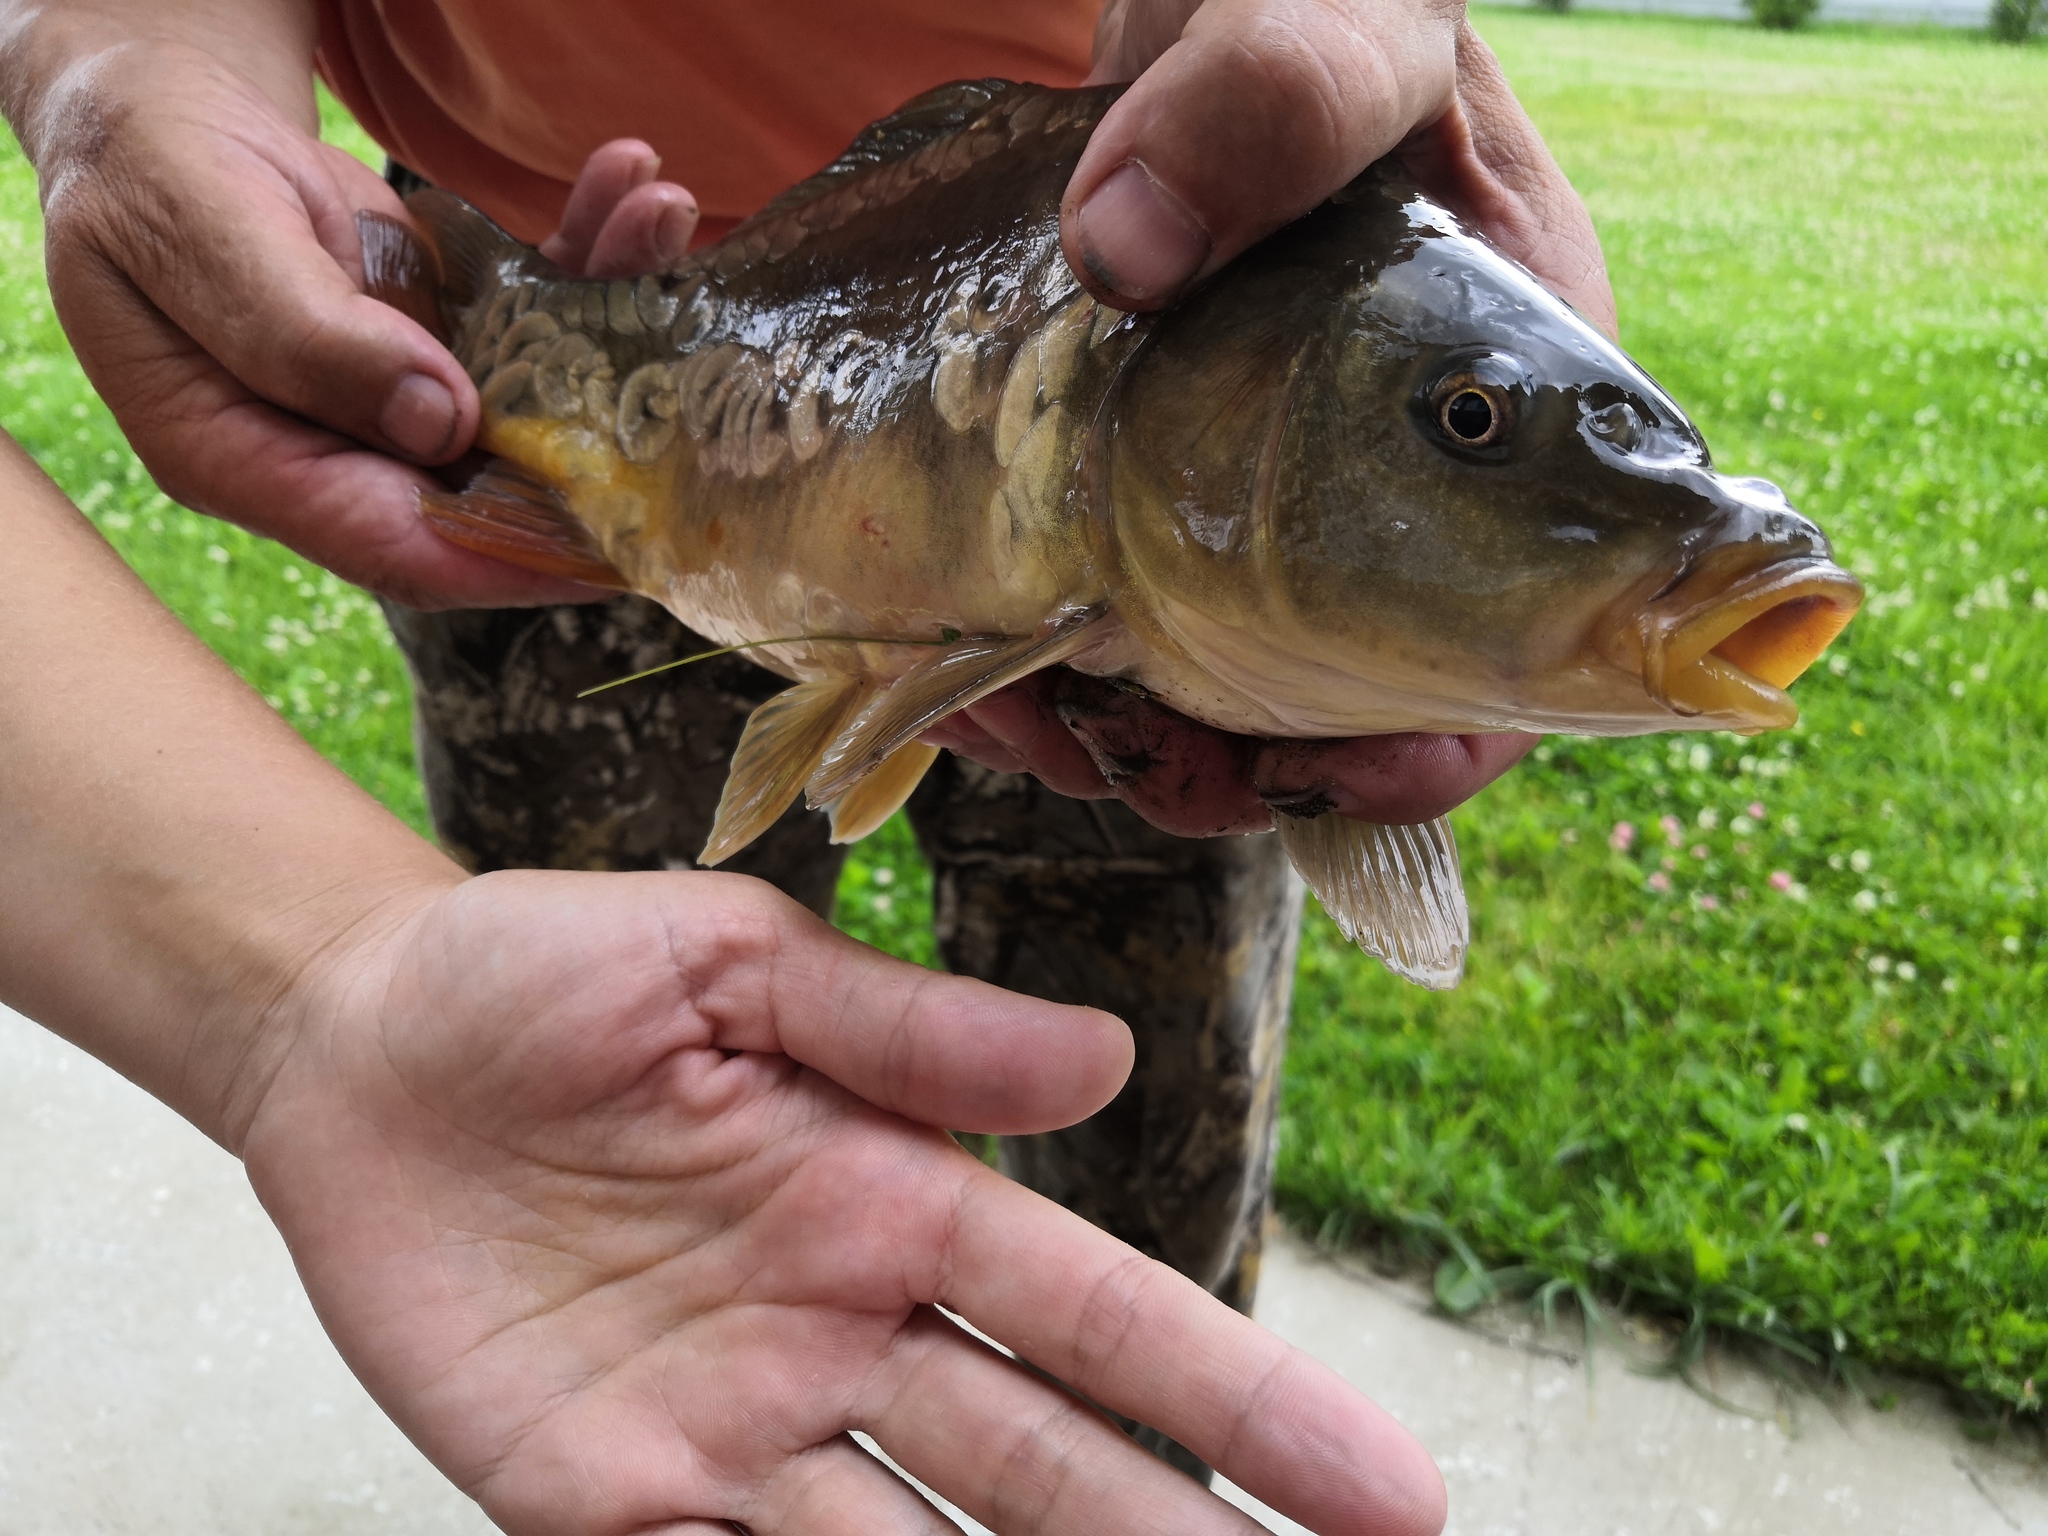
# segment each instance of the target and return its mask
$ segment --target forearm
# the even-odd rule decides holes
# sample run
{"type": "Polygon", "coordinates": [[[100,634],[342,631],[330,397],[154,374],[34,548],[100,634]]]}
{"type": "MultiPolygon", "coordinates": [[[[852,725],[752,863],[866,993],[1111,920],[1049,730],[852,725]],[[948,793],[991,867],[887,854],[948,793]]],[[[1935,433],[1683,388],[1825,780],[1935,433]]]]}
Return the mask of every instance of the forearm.
{"type": "Polygon", "coordinates": [[[74,1040],[234,1149],[303,996],[341,956],[462,878],[459,871],[317,756],[158,604],[56,489],[9,440],[0,442],[0,657],[0,936],[0,999],[74,1040]]]}
{"type": "Polygon", "coordinates": [[[196,50],[256,85],[305,130],[316,133],[318,122],[312,80],[318,25],[316,0],[0,0],[0,104],[31,160],[41,168],[52,151],[93,128],[96,63],[137,48],[196,50]]]}

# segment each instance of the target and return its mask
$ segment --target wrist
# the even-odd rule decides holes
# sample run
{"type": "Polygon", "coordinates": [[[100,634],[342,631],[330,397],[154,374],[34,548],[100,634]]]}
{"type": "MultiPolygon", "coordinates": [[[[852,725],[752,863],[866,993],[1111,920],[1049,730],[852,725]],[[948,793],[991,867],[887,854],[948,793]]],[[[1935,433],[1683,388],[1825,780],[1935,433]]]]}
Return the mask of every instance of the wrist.
{"type": "Polygon", "coordinates": [[[232,979],[196,1026],[203,1047],[193,1053],[194,1081],[183,1112],[230,1152],[242,1157],[249,1134],[280,1081],[294,1075],[294,1063],[313,1063],[316,1075],[328,1076],[318,1065],[332,1060],[337,1037],[349,1031],[379,1027],[381,1004],[399,956],[430,907],[467,877],[435,855],[337,884],[248,934],[224,973],[232,979]]]}
{"type": "Polygon", "coordinates": [[[47,157],[60,159],[71,140],[103,135],[109,107],[133,97],[116,82],[132,68],[138,89],[160,94],[172,91],[180,66],[226,70],[262,93],[308,133],[318,133],[318,115],[313,89],[313,59],[318,27],[313,0],[9,0],[0,0],[0,105],[32,163],[48,177],[47,157]]]}

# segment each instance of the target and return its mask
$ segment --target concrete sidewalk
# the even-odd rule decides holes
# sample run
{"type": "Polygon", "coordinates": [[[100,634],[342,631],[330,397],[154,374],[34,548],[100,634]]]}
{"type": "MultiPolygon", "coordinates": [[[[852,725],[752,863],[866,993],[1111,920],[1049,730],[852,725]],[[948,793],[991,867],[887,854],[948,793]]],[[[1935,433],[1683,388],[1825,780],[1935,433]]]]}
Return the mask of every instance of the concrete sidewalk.
{"type": "MultiPolygon", "coordinates": [[[[0,1536],[469,1536],[492,1527],[389,1426],[324,1341],[288,1262],[234,1163],[162,1107],[76,1051],[0,1009],[0,1536]]],[[[2048,1475],[2025,1444],[1976,1445],[1964,1438],[1932,1392],[1907,1388],[1896,1411],[1879,1414],[1850,1399],[1781,1398],[1767,1376],[1734,1360],[1719,1363],[1714,1390],[1764,1416],[1731,1414],[1676,1383],[1632,1375],[1615,1349],[1596,1350],[1590,1375],[1574,1341],[1539,1338],[1511,1315],[1472,1329],[1433,1316],[1420,1289],[1349,1271],[1282,1236],[1268,1258],[1260,1320],[1331,1364],[1397,1414],[1435,1450],[1450,1485],[1455,1536],[1891,1536],[2048,1536],[2048,1475]]]]}

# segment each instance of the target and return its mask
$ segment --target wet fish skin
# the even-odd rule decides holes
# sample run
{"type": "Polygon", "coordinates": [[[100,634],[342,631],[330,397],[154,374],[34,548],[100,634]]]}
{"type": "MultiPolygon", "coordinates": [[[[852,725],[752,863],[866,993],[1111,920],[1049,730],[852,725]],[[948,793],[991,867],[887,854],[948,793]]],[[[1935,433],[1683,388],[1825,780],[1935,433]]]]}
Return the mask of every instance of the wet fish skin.
{"type": "MultiPolygon", "coordinates": [[[[1378,171],[1253,251],[1161,320],[1124,389],[1108,484],[1130,596],[1119,607],[1127,624],[1148,628],[1148,654],[1184,653],[1180,674],[1201,677],[1222,697],[1199,698],[1160,668],[1140,664],[1135,675],[1187,712],[1257,734],[1308,738],[1403,730],[1529,729],[1598,734],[1790,724],[1741,714],[1686,712],[1646,693],[1638,661],[1610,643],[1615,614],[1667,587],[1711,549],[1750,566],[1828,558],[1827,539],[1768,485],[1717,476],[1700,435],[1672,400],[1608,339],[1396,175],[1378,171]],[[1502,442],[1476,451],[1447,440],[1429,413],[1446,383],[1476,372],[1504,385],[1518,419],[1502,442]]],[[[1854,580],[1830,565],[1824,579],[1853,606],[1854,580]]]]}
{"type": "MultiPolygon", "coordinates": [[[[670,277],[588,285],[551,272],[521,248],[501,254],[469,304],[454,306],[453,343],[487,403],[478,445],[520,463],[560,490],[629,587],[664,601],[701,632],[728,643],[796,633],[1029,634],[1058,606],[1100,600],[1108,583],[1093,527],[1072,511],[1079,487],[1053,481],[1144,323],[1099,310],[1072,280],[1058,246],[1058,195],[1111,91],[1019,93],[1015,108],[858,177],[839,176],[807,199],[773,207],[670,277]],[[876,262],[877,243],[902,240],[905,227],[919,231],[917,261],[876,262]],[[1028,345],[1034,388],[1012,377],[1028,345]],[[637,333],[610,324],[615,311],[642,322],[637,333]]],[[[756,659],[799,680],[846,669],[848,650],[770,647],[756,659]]],[[[967,85],[948,104],[1004,103],[1005,93],[967,85]]]]}
{"type": "MultiPolygon", "coordinates": [[[[1796,717],[1782,690],[1848,620],[1861,591],[1774,487],[1716,476],[1699,435],[1672,401],[1605,337],[1385,165],[1237,260],[1168,313],[1134,317],[1098,307],[1074,282],[1058,243],[1059,196],[1114,88],[1074,93],[980,81],[935,91],[865,133],[840,161],[674,271],[629,281],[577,282],[444,193],[417,194],[409,205],[432,250],[366,226],[373,290],[440,318],[485,401],[479,444],[501,459],[467,494],[428,500],[437,526],[470,547],[654,596],[699,632],[739,645],[799,685],[757,712],[741,745],[705,862],[739,848],[801,791],[833,810],[835,835],[858,836],[901,804],[931,759],[917,734],[972,699],[1054,662],[1129,680],[1209,725],[1253,735],[1331,738],[1377,731],[1765,729],[1796,717]]],[[[1282,839],[1342,926],[1404,974],[1442,986],[1463,964],[1465,912],[1447,823],[1400,830],[1281,817],[1282,839]]]]}

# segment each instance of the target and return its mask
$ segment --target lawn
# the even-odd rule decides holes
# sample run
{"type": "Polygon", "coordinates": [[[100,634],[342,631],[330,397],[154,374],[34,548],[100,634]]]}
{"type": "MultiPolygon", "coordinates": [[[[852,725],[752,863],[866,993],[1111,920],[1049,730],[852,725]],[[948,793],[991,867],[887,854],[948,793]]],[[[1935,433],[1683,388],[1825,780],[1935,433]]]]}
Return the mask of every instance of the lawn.
{"type": "MultiPolygon", "coordinates": [[[[1556,741],[1457,816],[1476,923],[1471,976],[1455,994],[1431,996],[1392,980],[1311,917],[1290,1057],[1279,1192],[1288,1215],[1312,1232],[1451,1257],[1440,1278],[1453,1304],[1484,1292],[1470,1266],[1779,1337],[1802,1348],[1931,1373],[1994,1401],[2031,1409],[2048,1365],[2048,1172],[2040,1166],[2048,1066],[2048,904],[2048,385],[2048,48],[2000,49],[1970,35],[1835,28],[1781,36],[1714,22],[1487,10],[1477,19],[1595,213],[1616,280],[1626,343],[1697,417],[1725,468],[1777,478],[1828,529],[1874,595],[1827,665],[1799,686],[1806,722],[1779,738],[1679,737],[1620,744],[1556,741]]],[[[417,826],[402,669],[368,600],[261,542],[182,512],[156,494],[69,358],[41,287],[33,176],[11,152],[0,166],[0,255],[15,298],[0,308],[0,420],[23,439],[161,594],[316,745],[417,826]]],[[[930,959],[928,887],[899,823],[860,850],[841,892],[843,925],[900,952],[930,959]]]]}

